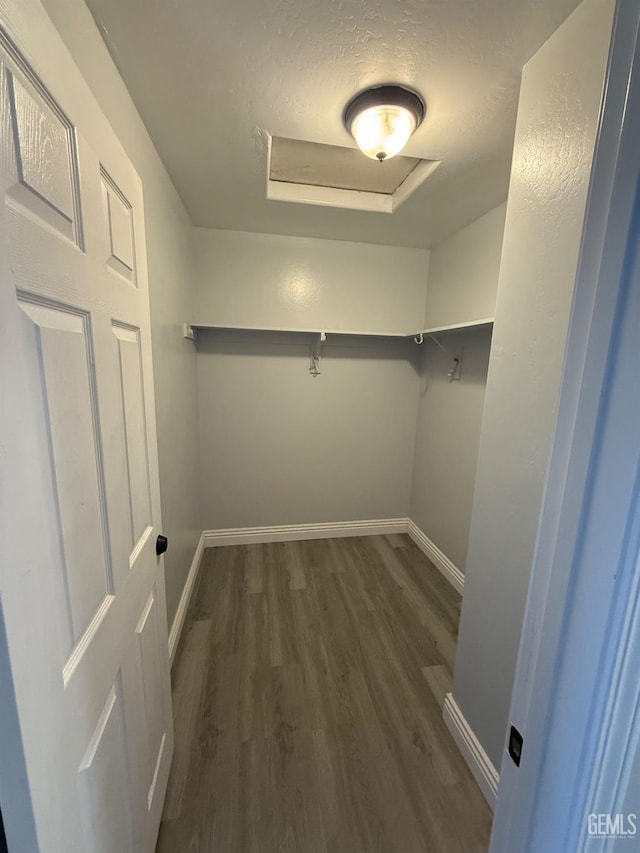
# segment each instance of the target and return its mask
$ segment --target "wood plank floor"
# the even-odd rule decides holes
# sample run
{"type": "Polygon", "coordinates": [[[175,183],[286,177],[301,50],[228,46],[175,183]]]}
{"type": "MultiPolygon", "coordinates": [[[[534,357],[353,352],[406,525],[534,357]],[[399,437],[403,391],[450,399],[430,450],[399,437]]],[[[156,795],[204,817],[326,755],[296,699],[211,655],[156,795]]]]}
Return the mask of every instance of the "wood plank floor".
{"type": "Polygon", "coordinates": [[[396,535],[226,547],[206,550],[198,584],[186,622],[173,671],[176,748],[157,849],[158,853],[371,853],[472,853],[487,850],[492,815],[442,721],[442,701],[450,687],[461,598],[406,535],[396,535]]]}

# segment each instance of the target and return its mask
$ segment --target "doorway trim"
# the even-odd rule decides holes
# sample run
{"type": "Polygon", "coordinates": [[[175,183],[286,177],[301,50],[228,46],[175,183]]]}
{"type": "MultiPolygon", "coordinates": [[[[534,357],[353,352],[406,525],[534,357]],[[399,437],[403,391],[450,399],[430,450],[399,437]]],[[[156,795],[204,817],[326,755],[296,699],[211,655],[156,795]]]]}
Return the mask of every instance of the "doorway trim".
{"type": "Polygon", "coordinates": [[[636,254],[640,240],[640,149],[636,143],[640,135],[640,5],[634,0],[618,0],[566,354],[557,425],[544,495],[509,719],[525,737],[520,768],[504,753],[490,851],[581,850],[591,842],[586,823],[588,812],[615,810],[622,802],[638,734],[629,726],[634,700],[626,694],[640,667],[640,645],[629,642],[633,632],[639,628],[640,616],[632,598],[640,580],[636,514],[640,503],[637,466],[640,459],[640,430],[632,432],[638,418],[636,322],[640,280],[636,254]],[[601,807],[597,801],[604,782],[611,787],[601,807]],[[624,455],[626,466],[612,465],[624,455]]]}

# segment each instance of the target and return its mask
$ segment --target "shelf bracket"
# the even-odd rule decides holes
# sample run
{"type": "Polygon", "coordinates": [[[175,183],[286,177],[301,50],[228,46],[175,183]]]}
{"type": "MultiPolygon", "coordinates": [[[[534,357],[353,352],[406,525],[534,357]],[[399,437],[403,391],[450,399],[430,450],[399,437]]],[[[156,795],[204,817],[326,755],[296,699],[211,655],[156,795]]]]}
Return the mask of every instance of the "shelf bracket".
{"type": "Polygon", "coordinates": [[[428,336],[452,361],[452,365],[447,374],[450,383],[454,381],[459,381],[461,377],[461,369],[463,348],[460,348],[458,355],[455,355],[448,350],[438,339],[434,334],[428,334],[428,336]]]}
{"type": "Polygon", "coordinates": [[[453,357],[453,363],[447,375],[450,383],[454,381],[459,381],[461,377],[461,370],[463,350],[461,347],[458,357],[453,357]]]}
{"type": "Polygon", "coordinates": [[[184,338],[192,341],[196,341],[196,331],[191,324],[187,323],[183,323],[182,327],[183,333],[184,338]]]}
{"type": "Polygon", "coordinates": [[[434,334],[428,334],[428,337],[444,352],[451,358],[453,359],[455,358],[451,352],[442,344],[434,334]]]}
{"type": "Polygon", "coordinates": [[[311,353],[311,363],[309,369],[310,373],[314,378],[321,374],[321,369],[320,365],[321,361],[321,351],[322,345],[326,340],[326,332],[322,331],[318,335],[313,349],[311,353]]]}

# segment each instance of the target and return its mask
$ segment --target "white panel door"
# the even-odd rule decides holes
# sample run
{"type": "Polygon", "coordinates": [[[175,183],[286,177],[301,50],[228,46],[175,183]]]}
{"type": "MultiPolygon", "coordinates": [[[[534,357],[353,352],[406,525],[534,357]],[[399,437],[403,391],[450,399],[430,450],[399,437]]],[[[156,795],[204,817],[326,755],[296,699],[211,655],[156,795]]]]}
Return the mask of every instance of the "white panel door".
{"type": "MultiPolygon", "coordinates": [[[[0,4],[0,103],[1,138],[0,271],[0,465],[2,561],[0,565],[1,616],[12,680],[11,688],[17,710],[24,767],[38,848],[46,853],[143,853],[154,849],[173,745],[167,638],[162,560],[155,555],[160,516],[141,182],[41,8],[31,0],[0,4]],[[28,57],[48,57],[43,68],[28,57]]],[[[12,814],[4,814],[11,844],[12,814]]]]}

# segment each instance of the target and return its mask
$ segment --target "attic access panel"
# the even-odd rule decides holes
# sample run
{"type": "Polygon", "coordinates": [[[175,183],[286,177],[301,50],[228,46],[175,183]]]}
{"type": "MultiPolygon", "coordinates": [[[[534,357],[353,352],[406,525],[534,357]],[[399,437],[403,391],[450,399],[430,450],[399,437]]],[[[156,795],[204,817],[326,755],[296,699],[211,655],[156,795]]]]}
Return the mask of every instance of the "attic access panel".
{"type": "Polygon", "coordinates": [[[399,155],[381,164],[364,156],[358,149],[297,140],[273,136],[270,140],[267,191],[267,199],[391,213],[422,184],[437,167],[440,162],[399,155]]]}
{"type": "Polygon", "coordinates": [[[420,162],[419,158],[397,156],[384,163],[379,163],[363,156],[359,149],[313,143],[283,138],[273,137],[272,144],[269,180],[389,194],[393,193],[420,162]]]}

